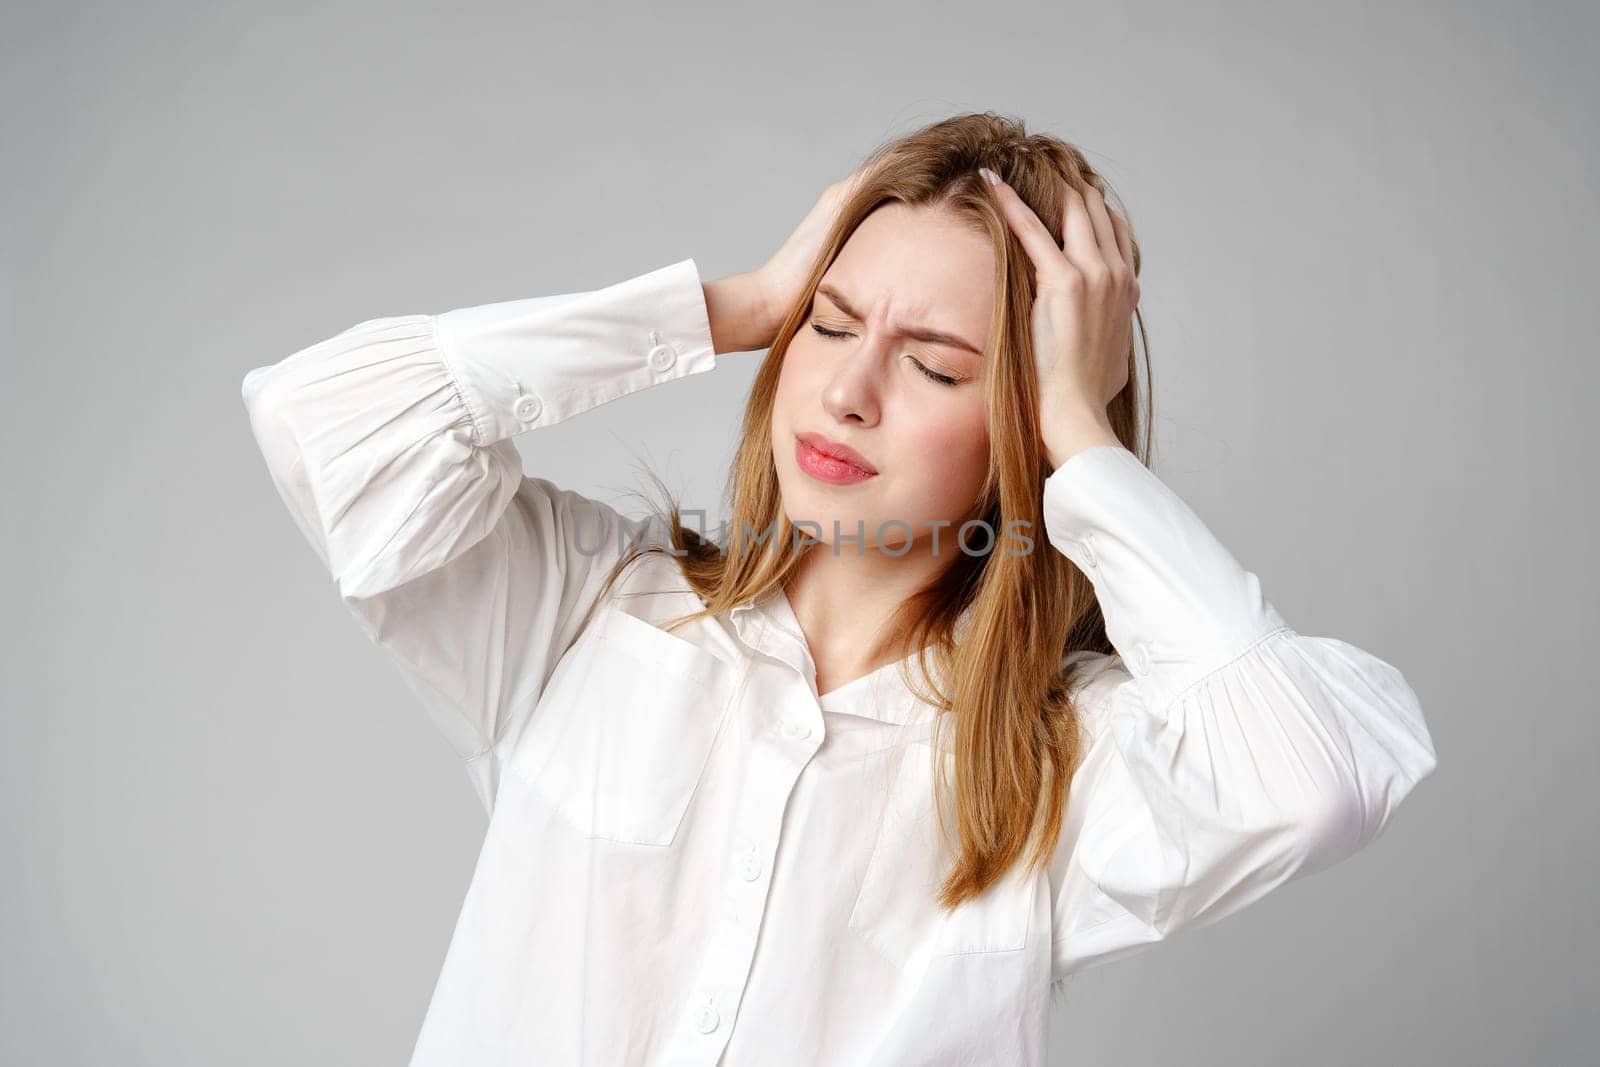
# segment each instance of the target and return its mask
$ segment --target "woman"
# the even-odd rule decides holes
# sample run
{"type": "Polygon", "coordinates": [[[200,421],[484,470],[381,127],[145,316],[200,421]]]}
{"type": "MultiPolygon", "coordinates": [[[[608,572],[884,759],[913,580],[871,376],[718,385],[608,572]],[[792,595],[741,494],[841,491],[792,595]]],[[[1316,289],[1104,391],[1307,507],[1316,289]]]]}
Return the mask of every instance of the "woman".
{"type": "Polygon", "coordinates": [[[1052,984],[1238,910],[1293,877],[1328,865],[1370,842],[1436,761],[1416,697],[1394,667],[1339,640],[1296,634],[1199,518],[1146,467],[1148,408],[1135,397],[1138,245],[1079,150],[990,113],[952,117],[885,146],[825,195],[775,256],[758,271],[704,283],[691,259],[598,290],[366,321],[246,377],[242,393],[275,484],[369,636],[391,654],[461,757],[492,818],[412,1063],[928,1064],[1042,1062],[1052,984]],[[675,507],[639,520],[524,471],[512,440],[637,390],[712,370],[725,353],[770,347],[745,408],[725,537],[698,536],[675,507]]]}

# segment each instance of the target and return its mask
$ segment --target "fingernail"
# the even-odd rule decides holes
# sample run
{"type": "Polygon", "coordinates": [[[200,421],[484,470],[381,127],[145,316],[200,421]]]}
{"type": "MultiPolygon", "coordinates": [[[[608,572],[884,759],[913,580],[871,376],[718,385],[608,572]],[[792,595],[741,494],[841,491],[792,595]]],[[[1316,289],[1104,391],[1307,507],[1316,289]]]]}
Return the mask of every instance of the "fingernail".
{"type": "Polygon", "coordinates": [[[992,185],[1000,184],[1000,178],[995,172],[986,167],[979,167],[979,172],[986,182],[992,185]]]}

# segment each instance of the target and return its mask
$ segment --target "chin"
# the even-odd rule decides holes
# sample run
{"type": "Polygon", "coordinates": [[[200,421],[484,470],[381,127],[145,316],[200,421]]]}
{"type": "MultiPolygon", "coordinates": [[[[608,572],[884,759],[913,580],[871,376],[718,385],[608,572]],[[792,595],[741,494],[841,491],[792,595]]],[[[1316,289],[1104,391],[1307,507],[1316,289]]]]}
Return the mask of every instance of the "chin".
{"type": "MultiPolygon", "coordinates": [[[[873,524],[857,509],[841,507],[838,499],[830,493],[829,487],[816,481],[795,467],[791,458],[787,463],[778,465],[778,477],[782,511],[792,524],[804,521],[816,523],[819,528],[821,541],[832,542],[834,521],[838,522],[841,532],[853,532],[858,518],[863,519],[870,533],[873,524]]],[[[805,532],[808,537],[816,534],[808,528],[805,532]]]]}

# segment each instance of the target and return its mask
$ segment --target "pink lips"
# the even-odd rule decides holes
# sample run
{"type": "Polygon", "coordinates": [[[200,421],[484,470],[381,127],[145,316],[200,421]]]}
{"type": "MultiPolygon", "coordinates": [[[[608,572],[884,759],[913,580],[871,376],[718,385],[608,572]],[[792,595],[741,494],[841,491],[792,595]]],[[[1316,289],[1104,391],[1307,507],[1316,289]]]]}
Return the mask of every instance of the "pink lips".
{"type": "Polygon", "coordinates": [[[860,454],[847,446],[815,433],[801,433],[796,436],[795,454],[797,464],[803,471],[831,484],[851,484],[877,475],[876,468],[860,454]]]}

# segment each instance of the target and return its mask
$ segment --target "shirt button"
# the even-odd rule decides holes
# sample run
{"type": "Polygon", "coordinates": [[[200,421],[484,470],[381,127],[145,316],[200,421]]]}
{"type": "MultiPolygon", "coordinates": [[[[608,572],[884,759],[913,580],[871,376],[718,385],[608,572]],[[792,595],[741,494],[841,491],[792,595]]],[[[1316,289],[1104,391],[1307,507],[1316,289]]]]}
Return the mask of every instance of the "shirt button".
{"type": "Polygon", "coordinates": [[[694,1019],[696,1029],[703,1033],[710,1033],[716,1029],[720,1021],[718,1013],[713,1005],[707,1003],[696,1011],[694,1019]]]}
{"type": "Polygon", "coordinates": [[[676,358],[676,352],[669,344],[661,343],[651,348],[648,354],[648,360],[651,367],[658,371],[664,371],[671,368],[676,358]]]}
{"type": "Polygon", "coordinates": [[[526,394],[519,397],[513,405],[513,412],[518,419],[524,422],[532,422],[539,415],[542,405],[538,397],[526,394]]]}
{"type": "Polygon", "coordinates": [[[754,881],[760,877],[762,869],[760,857],[752,853],[744,853],[738,861],[738,870],[741,876],[748,881],[754,881]]]}
{"type": "Polygon", "coordinates": [[[1134,649],[1133,663],[1133,667],[1136,673],[1142,675],[1148,674],[1150,668],[1148,652],[1145,645],[1139,645],[1134,649]]]}
{"type": "Polygon", "coordinates": [[[1097,562],[1092,540],[1093,536],[1092,533],[1084,536],[1082,543],[1084,561],[1087,567],[1094,568],[1097,562]]]}
{"type": "Polygon", "coordinates": [[[782,731],[786,736],[803,739],[809,736],[811,732],[811,727],[803,722],[795,721],[785,721],[782,726],[782,731]]]}

